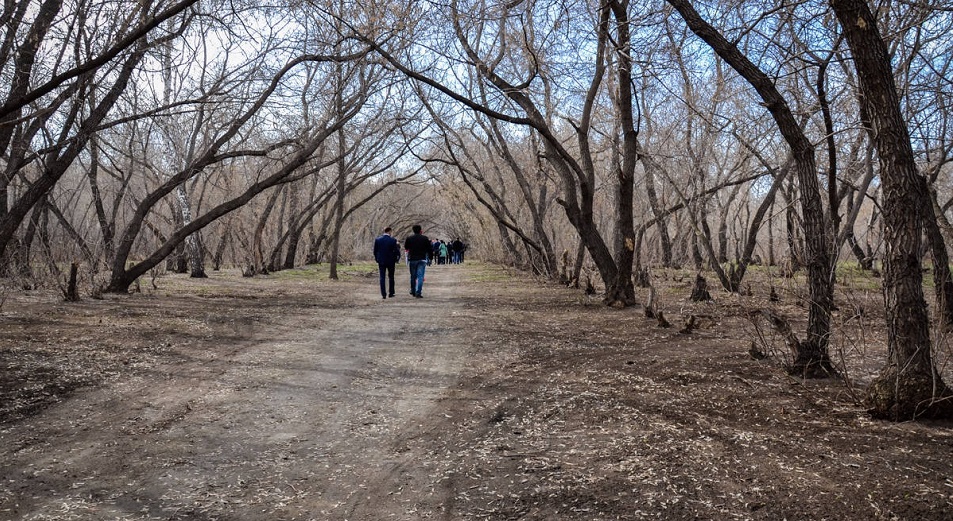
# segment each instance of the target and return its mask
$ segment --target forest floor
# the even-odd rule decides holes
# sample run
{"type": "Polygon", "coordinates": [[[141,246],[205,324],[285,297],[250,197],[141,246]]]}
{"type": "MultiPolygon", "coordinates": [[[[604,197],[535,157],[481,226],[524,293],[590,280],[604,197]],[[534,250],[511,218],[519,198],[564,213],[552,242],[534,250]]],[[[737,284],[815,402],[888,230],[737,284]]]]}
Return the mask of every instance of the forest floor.
{"type": "MultiPolygon", "coordinates": [[[[429,268],[422,300],[408,295],[406,270],[399,266],[397,298],[380,299],[375,268],[365,265],[344,266],[341,281],[328,281],[326,267],[314,267],[247,279],[234,272],[215,272],[207,280],[168,275],[141,293],[64,303],[50,292],[4,291],[0,303],[0,520],[316,520],[519,519],[528,520],[693,519],[820,520],[953,519],[953,423],[871,421],[857,399],[884,359],[882,306],[876,279],[846,277],[838,289],[837,333],[831,349],[846,378],[808,381],[786,375],[781,366],[788,354],[750,311],[769,307],[790,317],[802,332],[797,280],[778,287],[781,303],[768,302],[770,279],[752,273],[753,297],[713,292],[713,302],[689,302],[692,273],[668,270],[653,273],[660,304],[674,327],[661,328],[639,308],[609,309],[577,290],[542,283],[482,263],[429,268]],[[754,339],[767,358],[758,360],[749,353],[754,339]],[[691,314],[698,328],[680,331],[691,314]]],[[[945,347],[936,354],[945,365],[950,355],[945,347]]]]}

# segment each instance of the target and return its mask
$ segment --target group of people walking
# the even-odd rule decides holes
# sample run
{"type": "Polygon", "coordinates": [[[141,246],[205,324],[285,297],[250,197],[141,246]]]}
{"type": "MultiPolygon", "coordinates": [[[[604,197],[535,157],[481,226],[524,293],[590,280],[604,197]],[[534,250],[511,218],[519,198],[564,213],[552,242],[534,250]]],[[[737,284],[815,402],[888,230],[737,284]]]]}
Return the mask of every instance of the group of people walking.
{"type": "MultiPolygon", "coordinates": [[[[426,267],[432,264],[458,264],[463,262],[466,245],[459,238],[449,243],[442,240],[431,240],[423,234],[421,225],[412,226],[413,234],[406,238],[403,244],[410,273],[410,294],[416,298],[422,298],[422,292],[426,267]]],[[[401,250],[398,240],[392,236],[392,227],[386,227],[382,235],[375,239],[373,253],[379,268],[381,294],[383,299],[395,297],[395,268],[401,257],[401,250]]]]}
{"type": "Polygon", "coordinates": [[[442,240],[433,240],[432,245],[432,254],[428,262],[428,266],[435,262],[438,264],[459,264],[463,262],[464,253],[467,245],[458,238],[448,243],[442,240]]]}

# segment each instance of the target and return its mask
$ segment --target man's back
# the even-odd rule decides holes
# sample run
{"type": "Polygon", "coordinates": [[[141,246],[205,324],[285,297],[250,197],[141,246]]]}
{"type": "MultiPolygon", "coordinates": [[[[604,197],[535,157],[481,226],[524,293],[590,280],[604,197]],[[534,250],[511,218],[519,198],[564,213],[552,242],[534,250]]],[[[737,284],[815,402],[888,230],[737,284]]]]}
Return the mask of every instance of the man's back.
{"type": "Polygon", "coordinates": [[[415,233],[407,238],[404,243],[404,247],[408,252],[408,260],[414,261],[425,260],[430,252],[431,248],[431,243],[428,237],[422,234],[415,233]]]}
{"type": "Polygon", "coordinates": [[[375,260],[380,264],[395,264],[399,259],[400,252],[397,239],[385,233],[376,239],[374,245],[374,252],[375,260]]]}

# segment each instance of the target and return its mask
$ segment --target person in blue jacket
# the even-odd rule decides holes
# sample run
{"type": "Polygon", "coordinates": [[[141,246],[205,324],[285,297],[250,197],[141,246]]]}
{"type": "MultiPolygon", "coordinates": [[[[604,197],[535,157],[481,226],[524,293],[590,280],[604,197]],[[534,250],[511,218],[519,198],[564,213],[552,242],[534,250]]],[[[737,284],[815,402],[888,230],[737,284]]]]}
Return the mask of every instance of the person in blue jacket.
{"type": "Polygon", "coordinates": [[[375,239],[373,251],[375,259],[379,266],[380,282],[380,289],[382,298],[386,299],[389,295],[392,299],[395,295],[395,266],[400,258],[400,247],[397,239],[391,236],[392,228],[387,226],[382,234],[375,239]],[[385,288],[385,274],[389,281],[389,285],[385,288]]]}

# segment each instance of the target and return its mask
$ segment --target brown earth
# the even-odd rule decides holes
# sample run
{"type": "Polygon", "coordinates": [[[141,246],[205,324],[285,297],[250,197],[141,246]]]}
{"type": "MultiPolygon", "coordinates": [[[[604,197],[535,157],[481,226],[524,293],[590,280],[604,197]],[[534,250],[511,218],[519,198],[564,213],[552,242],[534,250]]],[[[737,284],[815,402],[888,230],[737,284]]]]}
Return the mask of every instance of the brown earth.
{"type": "MultiPolygon", "coordinates": [[[[838,334],[831,345],[847,379],[803,381],[784,373],[782,343],[751,318],[750,310],[768,306],[802,320],[796,280],[781,289],[782,303],[768,304],[768,282],[752,281],[754,298],[715,293],[715,303],[689,302],[691,274],[669,270],[654,273],[662,307],[674,327],[661,329],[639,309],[611,310],[576,290],[539,283],[485,264],[431,267],[422,300],[400,289],[396,299],[381,300],[371,266],[346,266],[344,280],[333,282],[317,267],[254,278],[219,272],[202,281],[174,275],[158,280],[158,290],[65,304],[49,293],[6,291],[0,298],[0,520],[306,520],[524,519],[528,520],[691,519],[819,520],[824,519],[953,519],[953,424],[932,422],[890,423],[870,420],[856,400],[884,357],[878,291],[864,278],[839,286],[838,334]],[[697,316],[698,330],[678,332],[689,315],[697,316]],[[754,339],[768,358],[757,361],[748,353],[754,339]]],[[[399,268],[399,288],[406,288],[406,274],[399,268]]],[[[949,350],[938,350],[937,357],[946,364],[949,350]]]]}

